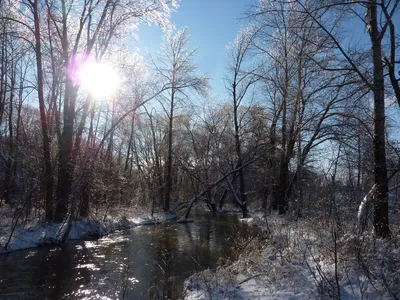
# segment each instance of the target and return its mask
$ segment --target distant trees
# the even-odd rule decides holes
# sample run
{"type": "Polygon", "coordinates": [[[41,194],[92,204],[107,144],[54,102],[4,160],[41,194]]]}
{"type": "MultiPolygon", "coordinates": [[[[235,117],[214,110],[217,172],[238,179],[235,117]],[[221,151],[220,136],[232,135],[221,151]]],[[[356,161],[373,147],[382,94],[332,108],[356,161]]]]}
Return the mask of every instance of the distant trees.
{"type": "Polygon", "coordinates": [[[191,90],[203,95],[207,92],[208,78],[196,74],[197,68],[193,61],[196,50],[187,50],[189,39],[187,29],[183,29],[173,33],[169,33],[161,48],[161,53],[155,63],[155,69],[156,73],[160,78],[162,85],[166,87],[167,96],[161,95],[162,98],[160,102],[168,119],[168,130],[167,139],[168,143],[167,150],[166,164],[165,168],[164,211],[168,212],[169,208],[172,189],[173,163],[174,158],[173,156],[174,120],[176,117],[176,107],[189,97],[188,94],[191,90]]]}
{"type": "Polygon", "coordinates": [[[1,173],[4,180],[0,196],[7,203],[12,203],[19,193],[19,184],[18,175],[19,161],[21,161],[23,152],[21,140],[21,134],[23,119],[23,104],[28,94],[33,91],[33,87],[26,83],[29,77],[28,73],[32,66],[30,62],[32,41],[28,39],[23,39],[18,36],[18,31],[22,26],[13,24],[12,16],[14,15],[9,9],[8,3],[0,3],[0,91],[0,142],[0,157],[1,173]]]}
{"type": "MultiPolygon", "coordinates": [[[[77,7],[62,0],[61,11],[53,10],[51,17],[53,24],[57,31],[62,49],[60,54],[65,64],[66,83],[64,91],[63,102],[64,109],[63,126],[60,138],[58,165],[57,206],[56,204],[55,220],[60,221],[64,218],[68,210],[68,204],[72,186],[75,160],[73,148],[74,124],[76,120],[76,104],[79,86],[69,74],[75,70],[80,61],[89,58],[95,50],[94,58],[101,59],[108,49],[115,36],[121,33],[125,27],[129,27],[142,17],[160,23],[160,25],[165,26],[170,7],[165,1],[145,1],[145,3],[133,3],[129,1],[122,3],[116,3],[110,0],[103,3],[90,1],[83,6],[80,11],[73,11],[77,7]],[[79,26],[77,32],[69,32],[73,27],[71,22],[78,22],[79,26]],[[60,25],[54,20],[61,21],[60,25]],[[82,53],[80,58],[78,52],[82,53]]],[[[79,142],[74,146],[79,148],[79,142]]]]}
{"type": "Polygon", "coordinates": [[[337,196],[340,187],[352,196],[347,202],[353,208],[372,185],[376,185],[374,225],[377,236],[388,236],[388,191],[397,174],[397,141],[387,141],[385,101],[391,98],[399,102],[398,39],[394,17],[399,8],[400,1],[260,1],[248,14],[250,22],[227,47],[228,61],[224,80],[228,98],[226,102],[210,95],[208,80],[199,70],[195,62],[196,50],[190,50],[188,29],[168,30],[158,55],[148,60],[129,52],[118,40],[127,36],[142,19],[169,29],[169,15],[177,3],[165,0],[127,1],[50,1],[24,0],[20,1],[1,1],[0,22],[0,195],[8,204],[32,209],[47,220],[61,221],[68,217],[86,217],[94,210],[130,205],[151,206],[152,214],[161,208],[166,212],[186,207],[186,218],[192,205],[201,199],[214,212],[230,202],[240,207],[245,218],[250,209],[260,204],[265,213],[273,209],[300,217],[308,210],[337,215],[340,203],[337,196]],[[124,79],[117,93],[101,101],[84,89],[77,78],[77,69],[86,60],[111,61],[124,79]],[[345,30],[351,16],[351,26],[365,26],[366,39],[357,47],[352,44],[345,30]],[[29,205],[21,202],[34,190],[29,205]]]}
{"type": "MultiPolygon", "coordinates": [[[[388,183],[385,148],[386,144],[385,121],[385,66],[388,71],[388,77],[396,98],[398,87],[398,79],[393,76],[397,62],[396,53],[398,47],[393,20],[400,1],[372,1],[344,3],[340,1],[267,1],[261,2],[249,15],[258,32],[252,45],[265,59],[266,70],[263,76],[266,94],[272,103],[271,110],[270,136],[271,157],[279,156],[279,175],[270,174],[274,181],[271,186],[271,179],[268,184],[274,191],[273,206],[283,213],[289,209],[289,202],[294,186],[299,188],[298,207],[302,206],[301,174],[311,149],[324,145],[325,141],[337,138],[340,132],[334,128],[343,128],[346,117],[358,120],[356,103],[370,92],[373,97],[374,116],[373,143],[375,183],[377,188],[374,203],[374,225],[377,236],[385,236],[389,235],[388,218],[388,183]],[[371,52],[360,48],[350,50],[346,35],[341,35],[340,28],[351,23],[343,16],[356,18],[351,22],[364,24],[370,40],[371,52]],[[385,39],[388,43],[388,52],[384,53],[382,43],[385,39]],[[297,168],[289,168],[295,156],[297,161],[297,168]],[[280,129],[280,133],[276,132],[277,125],[280,129]]],[[[274,169],[272,160],[270,160],[268,169],[274,169]]]]}
{"type": "Polygon", "coordinates": [[[326,141],[334,137],[336,122],[335,118],[342,112],[341,108],[352,105],[343,103],[355,93],[344,87],[350,76],[331,75],[324,68],[330,65],[334,56],[332,50],[332,44],[321,31],[312,26],[312,19],[308,16],[291,9],[291,4],[264,1],[250,16],[258,29],[253,43],[258,59],[262,60],[263,70],[262,76],[263,88],[260,93],[267,102],[267,106],[270,113],[269,122],[269,157],[266,167],[269,171],[265,189],[272,195],[272,207],[279,210],[279,214],[285,214],[291,206],[300,215],[302,206],[302,174],[311,151],[317,148],[326,141]],[[290,203],[289,199],[297,188],[298,193],[296,202],[290,203]]]}
{"type": "MultiPolygon", "coordinates": [[[[81,143],[87,121],[89,109],[92,104],[92,97],[87,96],[82,107],[78,107],[84,95],[74,73],[82,62],[90,58],[100,60],[108,54],[108,49],[114,46],[115,37],[124,37],[141,18],[165,28],[169,26],[169,14],[176,5],[175,1],[154,0],[137,3],[126,1],[116,3],[112,1],[88,1],[79,5],[74,1],[46,1],[29,0],[17,2],[2,1],[1,23],[3,27],[2,37],[2,62],[7,60],[8,55],[6,51],[10,45],[11,38],[19,45],[24,45],[26,50],[21,57],[31,55],[35,56],[35,74],[27,73],[26,83],[30,80],[36,88],[42,134],[43,162],[43,181],[41,185],[45,186],[46,211],[45,216],[47,220],[61,221],[67,214],[71,207],[69,202],[73,188],[77,158],[81,151],[81,143]],[[56,201],[54,202],[53,180],[57,177],[56,201]]],[[[2,65],[1,80],[1,91],[4,96],[7,74],[11,74],[2,65]]],[[[10,105],[8,115],[13,125],[15,106],[10,105]]],[[[90,123],[92,135],[96,111],[92,110],[90,123]]],[[[21,96],[28,91],[28,84],[21,84],[21,96]]],[[[14,125],[7,132],[7,138],[12,138],[14,134],[14,125]]],[[[12,190],[7,182],[6,195],[12,190]]],[[[0,105],[3,116],[3,96],[0,105]]],[[[17,68],[13,67],[8,70],[14,72],[17,68]]],[[[7,179],[12,177],[7,170],[7,179]]],[[[4,124],[1,118],[0,124],[4,124]]]]}

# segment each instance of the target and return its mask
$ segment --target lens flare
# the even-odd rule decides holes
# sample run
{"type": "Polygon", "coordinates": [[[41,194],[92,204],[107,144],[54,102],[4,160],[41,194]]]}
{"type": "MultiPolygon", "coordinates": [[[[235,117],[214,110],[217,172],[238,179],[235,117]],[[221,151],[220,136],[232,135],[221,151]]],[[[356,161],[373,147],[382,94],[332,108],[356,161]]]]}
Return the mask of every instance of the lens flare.
{"type": "Polygon", "coordinates": [[[77,74],[79,84],[95,97],[106,97],[110,96],[117,90],[119,83],[119,77],[117,72],[113,68],[111,64],[107,63],[103,63],[91,61],[87,61],[79,67],[77,74]]]}

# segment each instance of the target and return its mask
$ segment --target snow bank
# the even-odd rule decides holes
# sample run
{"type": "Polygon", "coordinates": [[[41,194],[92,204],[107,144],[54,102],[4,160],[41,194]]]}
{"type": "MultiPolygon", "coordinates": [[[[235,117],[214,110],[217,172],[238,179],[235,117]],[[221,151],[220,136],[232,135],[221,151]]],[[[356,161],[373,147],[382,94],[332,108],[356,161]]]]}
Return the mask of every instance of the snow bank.
{"type": "Polygon", "coordinates": [[[184,299],[339,299],[392,299],[400,296],[400,247],[399,227],[392,225],[392,239],[379,239],[369,232],[358,236],[356,230],[349,227],[341,227],[343,233],[335,239],[332,233],[333,227],[328,221],[319,219],[310,220],[291,221],[283,217],[275,216],[268,216],[268,223],[259,216],[254,216],[248,222],[263,229],[264,234],[257,239],[247,241],[238,260],[229,265],[221,266],[214,271],[208,270],[194,274],[185,281],[184,290],[184,299]],[[337,260],[335,264],[335,248],[337,260]]]}
{"type": "MultiPolygon", "coordinates": [[[[4,253],[24,249],[36,247],[47,244],[60,244],[63,236],[67,229],[67,223],[54,224],[56,223],[27,225],[28,226],[17,225],[13,233],[9,224],[13,224],[11,218],[8,223],[3,222],[3,226],[0,229],[0,253],[4,253]],[[11,239],[9,238],[12,232],[11,239]]],[[[81,239],[89,237],[97,237],[107,235],[118,230],[125,230],[136,226],[158,224],[177,217],[173,214],[165,214],[161,213],[150,217],[133,217],[129,218],[122,216],[115,218],[109,217],[109,219],[102,221],[92,218],[73,221],[67,239],[72,240],[81,239]]]]}
{"type": "MultiPolygon", "coordinates": [[[[27,248],[31,248],[47,244],[55,244],[60,243],[67,227],[65,223],[57,224],[50,223],[52,224],[39,224],[27,227],[23,226],[17,226],[10,240],[9,238],[11,234],[11,228],[3,228],[0,237],[0,253],[9,252],[27,248]]],[[[93,219],[85,219],[72,222],[71,228],[68,236],[68,240],[80,239],[93,236],[104,236],[117,230],[128,229],[136,225],[136,223],[125,218],[122,218],[118,220],[107,220],[103,222],[93,219]]]]}

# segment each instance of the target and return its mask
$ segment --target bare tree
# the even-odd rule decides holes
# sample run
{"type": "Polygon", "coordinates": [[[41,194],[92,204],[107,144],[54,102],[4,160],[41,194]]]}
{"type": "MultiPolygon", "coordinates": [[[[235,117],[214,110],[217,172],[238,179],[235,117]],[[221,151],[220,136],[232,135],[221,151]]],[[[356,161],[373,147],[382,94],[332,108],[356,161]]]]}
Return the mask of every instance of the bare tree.
{"type": "Polygon", "coordinates": [[[203,95],[207,91],[208,83],[208,79],[203,76],[197,75],[197,68],[193,60],[196,50],[188,50],[189,37],[186,29],[182,29],[175,33],[169,32],[161,48],[161,53],[156,62],[154,61],[155,70],[161,81],[163,86],[168,86],[167,95],[162,95],[163,101],[160,102],[164,110],[168,117],[168,142],[165,172],[165,178],[164,211],[168,212],[170,208],[170,204],[172,188],[173,164],[173,139],[174,119],[179,102],[182,103],[185,99],[189,99],[189,94],[192,90],[203,95]]]}
{"type": "Polygon", "coordinates": [[[76,104],[79,87],[79,83],[75,83],[69,74],[80,63],[76,53],[81,50],[84,60],[90,57],[95,47],[100,56],[108,50],[110,43],[119,31],[142,18],[158,23],[162,26],[166,26],[171,7],[167,4],[171,1],[158,0],[136,3],[128,2],[124,4],[111,1],[100,2],[88,1],[79,11],[75,11],[77,7],[73,2],[61,1],[61,11],[54,7],[51,11],[51,18],[58,34],[58,38],[61,45],[61,54],[64,60],[66,81],[63,99],[63,126],[60,138],[60,147],[58,169],[57,201],[56,205],[55,220],[60,221],[66,216],[71,192],[75,162],[73,147],[74,127],[76,120],[76,104]],[[77,21],[79,25],[78,30],[71,31],[70,23],[77,21]]]}
{"type": "MultiPolygon", "coordinates": [[[[312,8],[301,1],[296,1],[298,8],[312,18],[313,22],[328,36],[342,56],[347,65],[343,68],[351,71],[358,75],[363,84],[371,91],[374,101],[374,134],[373,141],[374,163],[374,170],[376,191],[374,199],[374,224],[375,232],[378,236],[385,237],[390,234],[388,215],[388,181],[386,161],[386,152],[385,147],[386,143],[385,126],[385,83],[382,47],[382,42],[389,26],[391,32],[394,28],[391,25],[393,16],[397,10],[399,1],[380,1],[370,0],[362,2],[358,1],[346,3],[339,1],[332,1],[327,3],[315,3],[317,6],[312,8]],[[358,63],[347,50],[335,33],[336,22],[331,26],[324,23],[325,17],[330,11],[339,8],[342,12],[349,10],[365,24],[370,40],[371,49],[370,60],[371,70],[364,70],[362,65],[358,63]],[[361,17],[360,10],[364,10],[365,18],[361,17]],[[318,14],[313,13],[317,10],[318,14]]],[[[393,55],[393,47],[391,52],[393,55]]]]}
{"type": "Polygon", "coordinates": [[[243,165],[243,158],[241,138],[242,131],[241,117],[239,114],[239,108],[248,93],[249,89],[261,78],[257,73],[259,66],[245,66],[252,63],[248,61],[248,58],[251,54],[253,40],[258,32],[255,26],[249,26],[249,27],[241,30],[238,34],[234,42],[228,46],[229,50],[229,59],[230,59],[228,71],[229,73],[226,77],[225,84],[232,100],[233,108],[234,133],[235,139],[235,149],[237,160],[237,165],[239,181],[240,198],[242,213],[245,219],[248,215],[246,192],[243,165]]]}
{"type": "MultiPolygon", "coordinates": [[[[265,180],[267,194],[272,194],[272,207],[279,210],[281,214],[286,213],[291,206],[300,216],[303,205],[303,173],[306,173],[309,156],[331,139],[335,139],[338,133],[336,129],[343,125],[343,116],[356,118],[358,102],[365,95],[365,91],[356,74],[347,68],[340,68],[342,62],[338,60],[335,44],[324,30],[314,23],[314,19],[320,16],[320,11],[311,9],[313,1],[305,1],[310,10],[308,14],[298,9],[294,1],[261,1],[258,7],[248,14],[258,30],[253,43],[259,58],[263,60],[262,87],[260,91],[266,101],[266,105],[269,113],[269,140],[267,169],[269,178],[265,180]],[[296,197],[295,201],[289,201],[292,197],[296,197]]],[[[336,20],[331,21],[336,24],[336,20]]]]}

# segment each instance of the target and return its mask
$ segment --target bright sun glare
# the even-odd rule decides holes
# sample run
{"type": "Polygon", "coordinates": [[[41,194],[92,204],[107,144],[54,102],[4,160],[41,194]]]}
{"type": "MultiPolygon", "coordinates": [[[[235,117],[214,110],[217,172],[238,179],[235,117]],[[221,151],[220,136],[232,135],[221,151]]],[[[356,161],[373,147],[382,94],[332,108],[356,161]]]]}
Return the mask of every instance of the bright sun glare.
{"type": "Polygon", "coordinates": [[[107,63],[101,63],[92,61],[88,61],[81,65],[78,71],[78,75],[79,81],[82,87],[83,87],[95,97],[107,97],[112,95],[116,90],[119,84],[119,77],[116,71],[113,69],[111,64],[107,63]]]}

